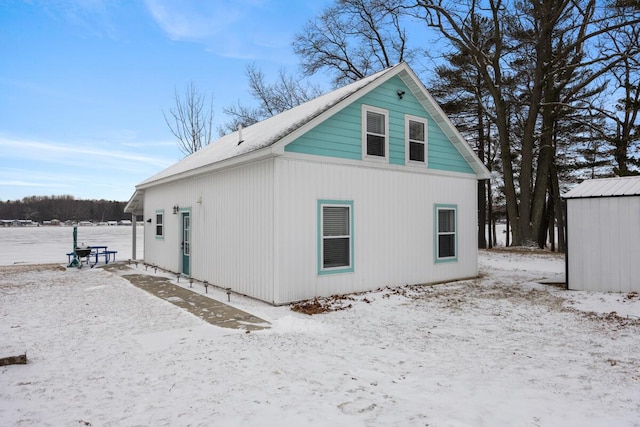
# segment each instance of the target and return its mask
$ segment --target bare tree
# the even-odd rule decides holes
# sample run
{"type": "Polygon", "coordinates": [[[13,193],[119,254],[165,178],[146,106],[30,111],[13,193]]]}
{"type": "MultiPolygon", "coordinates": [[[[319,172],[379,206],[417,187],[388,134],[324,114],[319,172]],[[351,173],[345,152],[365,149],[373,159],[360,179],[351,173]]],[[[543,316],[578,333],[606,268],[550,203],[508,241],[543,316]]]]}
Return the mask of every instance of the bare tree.
{"type": "Polygon", "coordinates": [[[295,77],[284,69],[280,69],[276,81],[272,83],[267,83],[264,74],[253,64],[249,64],[246,69],[249,86],[249,93],[257,103],[257,107],[250,107],[239,104],[230,106],[223,109],[224,113],[231,117],[231,120],[219,128],[219,133],[223,135],[236,130],[239,125],[246,127],[252,124],[283,112],[318,96],[322,93],[318,86],[310,84],[304,84],[303,79],[295,77]]]}
{"type": "Polygon", "coordinates": [[[598,8],[596,0],[531,0],[527,2],[504,0],[471,0],[462,3],[445,0],[416,0],[413,6],[416,15],[438,31],[454,48],[468,52],[492,99],[500,143],[508,218],[513,225],[513,244],[520,245],[535,242],[540,234],[550,174],[553,170],[555,151],[552,135],[557,115],[575,101],[576,97],[596,83],[598,78],[604,75],[621,61],[623,57],[599,52],[595,47],[600,36],[616,29],[638,25],[638,17],[630,13],[621,21],[610,21],[611,16],[620,12],[614,8],[598,8]],[[488,54],[464,31],[476,14],[485,14],[494,33],[493,48],[488,54]],[[509,103],[518,103],[522,121],[518,137],[514,143],[509,103]],[[506,90],[505,79],[516,78],[521,82],[517,94],[506,90]],[[519,170],[516,169],[514,151],[517,157],[519,170]]]}
{"type": "Polygon", "coordinates": [[[172,133],[177,139],[178,147],[185,156],[192,154],[211,143],[213,140],[213,96],[208,103],[205,96],[200,93],[193,82],[189,82],[186,87],[184,95],[181,97],[176,88],[175,95],[175,104],[174,108],[170,109],[168,117],[163,110],[163,115],[166,123],[172,133]]]}
{"type": "MultiPolygon", "coordinates": [[[[324,69],[332,73],[335,85],[353,81],[403,60],[410,61],[413,52],[407,48],[407,36],[403,24],[407,16],[419,19],[441,36],[440,51],[458,55],[467,61],[470,91],[481,104],[475,111],[478,122],[478,139],[482,141],[481,125],[486,117],[488,128],[495,130],[500,153],[502,179],[508,219],[513,225],[513,245],[545,244],[540,238],[549,222],[549,212],[554,211],[558,221],[562,220],[559,199],[558,166],[556,158],[560,125],[565,126],[585,108],[586,100],[603,90],[608,73],[626,63],[636,68],[638,63],[625,60],[638,54],[638,46],[631,44],[631,49],[601,49],[600,42],[603,37],[623,30],[637,40],[637,29],[640,23],[640,11],[637,0],[425,0],[337,0],[320,15],[307,24],[294,41],[295,52],[301,57],[303,70],[308,76],[324,69]]],[[[638,108],[634,80],[625,77],[625,86],[630,79],[631,92],[621,104],[629,113],[626,128],[632,129],[638,108]]],[[[620,141],[635,142],[635,134],[620,141]]],[[[624,152],[627,145],[619,144],[624,152]]]]}
{"type": "Polygon", "coordinates": [[[622,55],[622,61],[607,74],[611,79],[613,94],[617,101],[613,108],[598,110],[608,118],[610,126],[602,132],[601,137],[612,146],[614,159],[617,164],[614,168],[614,173],[619,176],[634,175],[639,173],[640,160],[638,154],[640,148],[640,26],[632,26],[623,28],[607,34],[608,38],[603,41],[603,50],[614,55],[622,55]]]}
{"type": "Polygon", "coordinates": [[[323,69],[333,73],[335,85],[348,83],[362,78],[403,61],[409,61],[416,52],[407,47],[407,35],[401,20],[403,16],[400,7],[403,0],[337,0],[334,5],[326,8],[319,17],[308,22],[294,40],[294,52],[301,57],[303,72],[307,75],[312,75],[323,69]]]}

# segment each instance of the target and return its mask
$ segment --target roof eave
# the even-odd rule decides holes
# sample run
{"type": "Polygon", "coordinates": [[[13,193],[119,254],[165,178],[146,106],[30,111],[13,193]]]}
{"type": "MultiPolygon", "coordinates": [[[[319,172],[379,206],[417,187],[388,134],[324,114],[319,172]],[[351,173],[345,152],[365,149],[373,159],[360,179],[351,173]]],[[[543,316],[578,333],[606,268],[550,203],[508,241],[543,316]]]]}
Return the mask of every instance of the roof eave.
{"type": "Polygon", "coordinates": [[[446,114],[424,86],[408,65],[398,72],[399,76],[422,104],[425,109],[432,117],[451,141],[459,152],[475,172],[478,180],[486,180],[491,178],[491,173],[478,157],[471,147],[450,120],[446,114]]]}
{"type": "Polygon", "coordinates": [[[135,188],[142,190],[167,183],[195,177],[215,171],[263,160],[275,156],[270,145],[257,150],[248,152],[240,155],[209,164],[200,167],[164,177],[156,180],[143,182],[135,188]]]}
{"type": "Polygon", "coordinates": [[[138,189],[137,187],[134,193],[128,202],[125,206],[124,211],[126,213],[130,213],[133,215],[143,215],[144,190],[138,189]]]}
{"type": "Polygon", "coordinates": [[[397,74],[394,70],[399,70],[409,66],[405,63],[400,63],[388,69],[376,79],[368,83],[362,87],[349,94],[333,105],[320,113],[278,140],[273,146],[273,152],[279,155],[284,154],[285,146],[311,129],[358,99],[364,96],[397,74]]]}

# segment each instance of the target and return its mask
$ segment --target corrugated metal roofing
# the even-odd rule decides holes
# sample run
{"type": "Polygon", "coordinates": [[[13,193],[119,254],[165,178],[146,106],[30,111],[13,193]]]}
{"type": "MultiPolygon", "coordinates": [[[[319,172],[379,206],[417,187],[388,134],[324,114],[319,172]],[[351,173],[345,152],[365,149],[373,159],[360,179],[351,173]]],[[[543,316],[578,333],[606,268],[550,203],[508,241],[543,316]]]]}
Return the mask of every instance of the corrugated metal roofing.
{"type": "Polygon", "coordinates": [[[631,177],[623,177],[609,178],[586,180],[579,184],[563,196],[565,199],[580,198],[607,197],[629,196],[640,195],[640,176],[635,176],[631,177]]]}

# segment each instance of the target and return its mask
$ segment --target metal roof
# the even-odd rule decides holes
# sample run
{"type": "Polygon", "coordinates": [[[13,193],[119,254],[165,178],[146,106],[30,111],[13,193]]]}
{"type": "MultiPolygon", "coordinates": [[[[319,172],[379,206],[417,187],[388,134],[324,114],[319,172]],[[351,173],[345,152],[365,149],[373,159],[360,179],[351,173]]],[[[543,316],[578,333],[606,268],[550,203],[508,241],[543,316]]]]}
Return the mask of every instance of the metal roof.
{"type": "Polygon", "coordinates": [[[567,193],[563,195],[563,199],[584,198],[607,197],[615,197],[640,195],[640,176],[634,176],[630,177],[620,177],[599,179],[585,180],[567,193]]]}

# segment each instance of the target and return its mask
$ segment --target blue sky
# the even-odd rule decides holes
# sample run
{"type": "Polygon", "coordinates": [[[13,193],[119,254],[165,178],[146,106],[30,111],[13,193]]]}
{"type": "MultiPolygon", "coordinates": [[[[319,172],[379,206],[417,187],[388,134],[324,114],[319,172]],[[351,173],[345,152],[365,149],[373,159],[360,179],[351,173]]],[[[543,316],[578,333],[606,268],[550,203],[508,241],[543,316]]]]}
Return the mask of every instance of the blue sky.
{"type": "Polygon", "coordinates": [[[29,196],[69,195],[83,199],[129,200],[136,184],[180,159],[181,154],[161,114],[174,106],[174,90],[180,92],[192,80],[201,92],[214,97],[216,127],[226,120],[221,108],[239,102],[250,105],[245,74],[246,65],[253,63],[266,74],[267,80],[273,80],[281,67],[296,72],[298,61],[291,48],[292,37],[329,2],[324,0],[237,0],[233,1],[163,0],[0,0],[0,200],[14,200],[29,196]]]}

